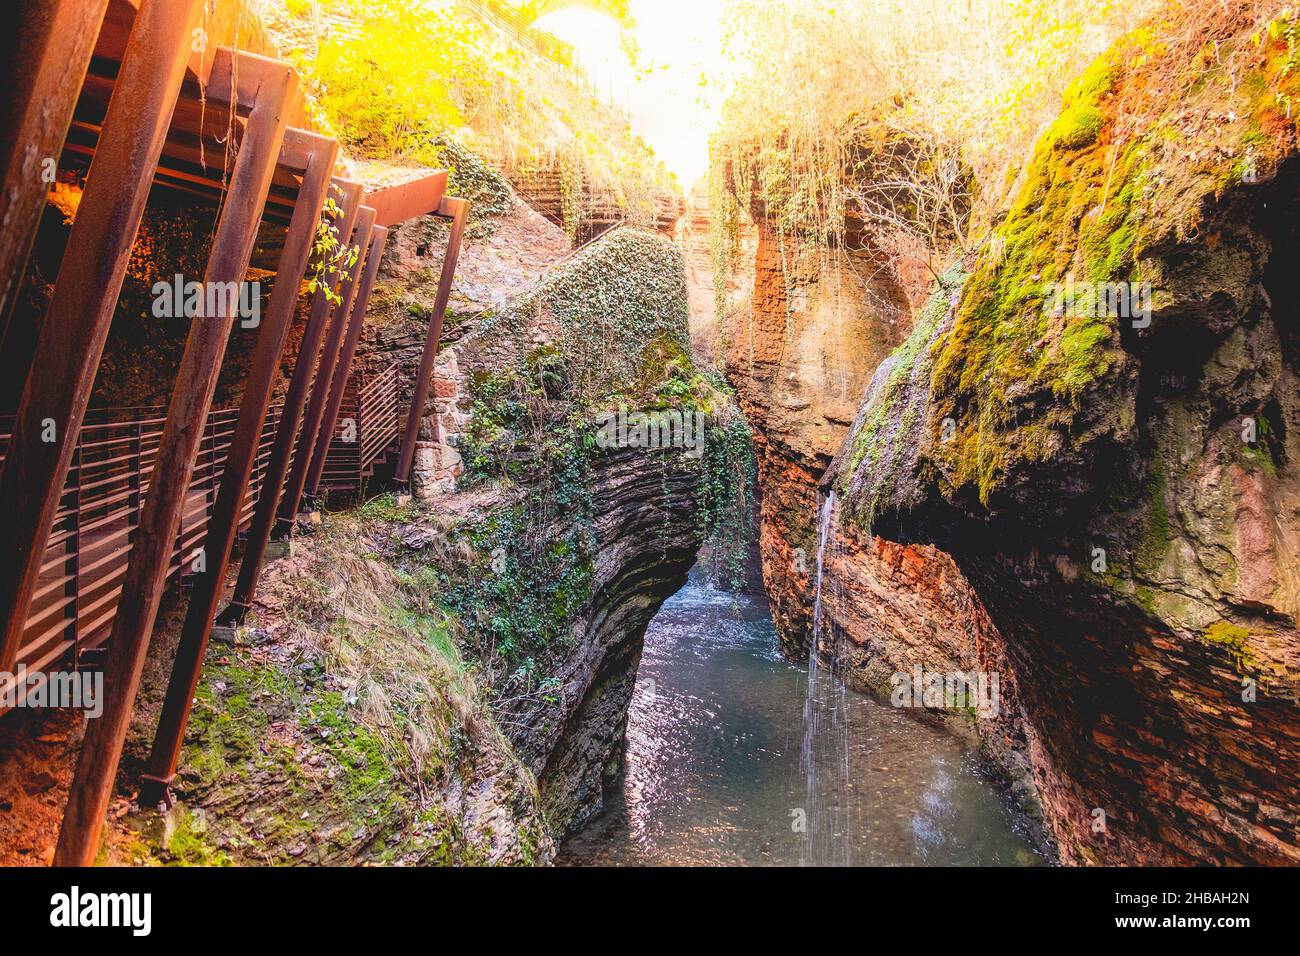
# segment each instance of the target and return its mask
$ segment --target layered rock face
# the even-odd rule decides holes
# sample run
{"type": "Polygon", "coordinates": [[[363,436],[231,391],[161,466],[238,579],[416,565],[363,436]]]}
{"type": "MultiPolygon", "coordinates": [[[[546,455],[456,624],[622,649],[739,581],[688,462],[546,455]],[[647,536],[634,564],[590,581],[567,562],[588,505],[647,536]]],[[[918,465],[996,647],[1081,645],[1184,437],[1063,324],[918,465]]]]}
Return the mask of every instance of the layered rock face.
{"type": "Polygon", "coordinates": [[[761,492],[760,541],[764,577],[778,631],[786,651],[796,655],[807,648],[813,567],[817,548],[818,483],[845,435],[873,369],[905,335],[910,311],[905,290],[869,251],[848,252],[830,269],[814,255],[800,255],[788,245],[785,251],[771,226],[759,218],[755,228],[752,295],[730,306],[721,331],[727,375],[754,430],[761,492]]]}
{"type": "Polygon", "coordinates": [[[590,598],[572,628],[572,645],[553,675],[560,684],[555,702],[541,701],[521,709],[518,716],[529,729],[514,736],[518,753],[536,774],[546,812],[557,839],[573,832],[603,809],[604,792],[620,772],[628,709],[635,686],[645,631],[664,600],[684,585],[702,541],[694,517],[700,471],[688,465],[646,468],[646,454],[635,449],[622,449],[601,457],[594,471],[591,491],[596,515],[590,598]]]}
{"type": "MultiPolygon", "coordinates": [[[[474,506],[477,517],[455,532],[476,557],[450,580],[453,606],[462,614],[481,656],[494,661],[504,730],[526,765],[536,774],[552,832],[561,839],[602,809],[604,790],[621,765],[623,735],[646,627],[662,602],[684,584],[708,529],[707,456],[676,445],[600,441],[598,419],[607,412],[648,408],[689,415],[695,399],[667,399],[700,387],[689,358],[685,276],[680,255],[667,239],[650,232],[621,228],[599,239],[454,343],[462,405],[474,410],[457,441],[467,467],[462,497],[486,486],[499,498],[474,506]]],[[[715,417],[720,410],[716,396],[709,403],[715,417]]]]}
{"type": "Polygon", "coordinates": [[[753,294],[756,241],[753,228],[748,220],[738,223],[736,241],[737,257],[746,267],[725,276],[719,284],[715,270],[712,228],[707,179],[696,183],[687,197],[685,209],[675,228],[674,239],[682,252],[686,269],[692,353],[697,360],[709,365],[722,365],[725,342],[719,322],[719,299],[724,313],[747,307],[753,294]]]}
{"type": "Polygon", "coordinates": [[[966,280],[950,276],[904,346],[878,371],[832,476],[850,526],[914,547],[934,545],[950,554],[987,612],[1029,730],[1025,749],[1047,821],[1066,861],[1082,863],[1296,863],[1300,856],[1300,653],[1297,553],[1300,517],[1300,363],[1296,131],[1285,105],[1295,83],[1284,44],[1243,34],[1220,42],[1221,62],[1187,71],[1187,45],[1134,51],[1127,40],[1074,84],[1060,119],[1041,140],[1018,198],[966,280]],[[1119,118],[1119,104],[1151,104],[1142,124],[1119,118]],[[1199,83],[1186,89],[1161,87],[1166,77],[1194,75],[1199,83]]]}

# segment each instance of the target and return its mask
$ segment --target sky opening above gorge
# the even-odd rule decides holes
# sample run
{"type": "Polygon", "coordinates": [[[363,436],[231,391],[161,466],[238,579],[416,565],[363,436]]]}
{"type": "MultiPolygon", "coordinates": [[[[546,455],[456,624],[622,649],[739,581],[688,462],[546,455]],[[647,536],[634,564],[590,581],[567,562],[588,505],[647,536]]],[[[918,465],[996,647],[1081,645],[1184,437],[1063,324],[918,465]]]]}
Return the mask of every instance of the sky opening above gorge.
{"type": "Polygon", "coordinates": [[[542,17],[536,25],[575,46],[579,60],[601,96],[627,112],[632,129],[646,141],[686,190],[708,171],[708,139],[737,66],[725,52],[724,32],[725,0],[631,0],[633,24],[627,33],[638,49],[635,65],[628,59],[619,25],[610,16],[580,9],[562,10],[542,17]]]}

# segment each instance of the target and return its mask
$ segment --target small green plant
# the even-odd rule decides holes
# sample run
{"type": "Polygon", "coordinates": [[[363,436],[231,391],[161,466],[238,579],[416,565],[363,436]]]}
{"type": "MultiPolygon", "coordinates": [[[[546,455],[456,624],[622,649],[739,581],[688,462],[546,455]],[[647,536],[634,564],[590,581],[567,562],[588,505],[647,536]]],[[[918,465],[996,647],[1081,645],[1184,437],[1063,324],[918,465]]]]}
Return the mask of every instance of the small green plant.
{"type": "Polygon", "coordinates": [[[722,419],[715,418],[706,433],[704,463],[698,512],[702,527],[702,538],[708,543],[714,581],[737,591],[744,582],[753,537],[757,463],[750,426],[738,409],[732,405],[722,419]]]}
{"type": "Polygon", "coordinates": [[[343,212],[335,197],[342,194],[338,186],[331,184],[316,231],[312,254],[307,273],[307,287],[310,294],[322,290],[328,302],[341,306],[342,300],[335,287],[345,282],[359,259],[360,246],[345,244],[340,236],[339,225],[343,212]]]}

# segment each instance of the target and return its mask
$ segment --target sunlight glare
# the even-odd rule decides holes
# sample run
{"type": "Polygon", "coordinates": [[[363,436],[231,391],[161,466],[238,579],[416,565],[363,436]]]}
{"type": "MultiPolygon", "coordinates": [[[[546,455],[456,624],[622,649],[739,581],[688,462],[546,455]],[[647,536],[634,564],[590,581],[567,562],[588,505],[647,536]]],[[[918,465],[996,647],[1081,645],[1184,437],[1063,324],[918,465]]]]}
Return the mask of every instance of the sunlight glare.
{"type": "Polygon", "coordinates": [[[646,141],[686,190],[706,173],[708,162],[708,138],[734,69],[722,50],[722,28],[726,0],[632,0],[631,11],[635,23],[630,34],[640,53],[635,67],[627,58],[617,23],[606,15],[578,9],[556,11],[537,20],[537,26],[572,44],[600,96],[627,112],[633,130],[646,141]]]}

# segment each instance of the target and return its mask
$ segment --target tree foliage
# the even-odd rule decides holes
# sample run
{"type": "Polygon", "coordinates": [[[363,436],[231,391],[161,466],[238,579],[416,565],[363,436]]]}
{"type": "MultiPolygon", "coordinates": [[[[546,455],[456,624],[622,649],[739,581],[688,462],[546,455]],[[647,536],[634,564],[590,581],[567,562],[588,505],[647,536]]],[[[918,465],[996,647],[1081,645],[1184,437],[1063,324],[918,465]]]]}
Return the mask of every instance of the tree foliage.
{"type": "MultiPolygon", "coordinates": [[[[781,234],[833,249],[843,237],[848,216],[883,225],[916,241],[925,251],[936,274],[985,232],[1009,194],[1037,133],[1056,115],[1066,83],[1154,5],[1154,0],[973,0],[959,5],[946,0],[848,0],[836,4],[734,0],[729,9],[730,50],[741,69],[712,143],[714,195],[738,210],[715,210],[715,221],[725,231],[755,203],[781,234]]],[[[718,243],[723,270],[731,242],[718,243]]]]}
{"type": "MultiPolygon", "coordinates": [[[[581,167],[588,188],[632,209],[649,183],[671,187],[670,178],[646,145],[632,132],[627,117],[600,100],[590,82],[563,54],[564,45],[530,45],[514,30],[448,0],[259,0],[258,11],[280,48],[302,73],[308,103],[318,127],[338,136],[350,156],[361,159],[453,167],[468,147],[508,176],[567,163],[581,167]]],[[[610,4],[612,15],[626,17],[625,4],[610,4]]]]}

